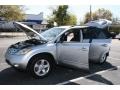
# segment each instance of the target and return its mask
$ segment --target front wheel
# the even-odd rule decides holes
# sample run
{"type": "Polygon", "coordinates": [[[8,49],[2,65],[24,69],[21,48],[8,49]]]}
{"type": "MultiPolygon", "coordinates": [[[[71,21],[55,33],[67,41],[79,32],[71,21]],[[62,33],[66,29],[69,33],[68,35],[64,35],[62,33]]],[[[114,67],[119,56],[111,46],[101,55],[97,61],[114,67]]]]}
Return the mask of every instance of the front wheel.
{"type": "Polygon", "coordinates": [[[43,57],[37,57],[33,59],[29,67],[29,71],[31,75],[32,74],[33,77],[38,78],[42,78],[48,75],[50,72],[52,68],[52,60],[51,62],[50,58],[45,57],[41,56],[43,57]]]}

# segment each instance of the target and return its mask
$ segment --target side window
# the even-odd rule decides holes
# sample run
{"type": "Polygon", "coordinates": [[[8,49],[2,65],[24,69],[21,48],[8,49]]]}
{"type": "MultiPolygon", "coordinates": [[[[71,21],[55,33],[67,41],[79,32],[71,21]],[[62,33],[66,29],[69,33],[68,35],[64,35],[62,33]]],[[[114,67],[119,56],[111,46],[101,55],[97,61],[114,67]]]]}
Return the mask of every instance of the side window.
{"type": "Polygon", "coordinates": [[[97,38],[100,39],[106,39],[107,38],[103,31],[101,31],[98,36],[97,38]]]}
{"type": "Polygon", "coordinates": [[[72,43],[76,42],[80,42],[80,30],[78,29],[72,29],[68,31],[63,34],[60,40],[60,41],[67,42],[74,42],[72,43]]]}
{"type": "Polygon", "coordinates": [[[93,39],[105,39],[110,38],[110,35],[107,29],[105,28],[106,29],[101,29],[93,27],[87,27],[89,28],[85,28],[82,30],[83,34],[83,43],[88,43],[92,42],[93,39]]]}
{"type": "Polygon", "coordinates": [[[111,38],[111,35],[109,31],[109,27],[107,27],[103,30],[106,37],[106,39],[111,38]]]}
{"type": "Polygon", "coordinates": [[[84,28],[82,32],[83,32],[83,39],[90,39],[91,35],[91,31],[87,28],[84,28]]]}
{"type": "Polygon", "coordinates": [[[92,35],[91,33],[92,37],[91,35],[92,39],[98,39],[98,34],[99,36],[100,30],[97,28],[93,28],[91,31],[92,35]]]}
{"type": "Polygon", "coordinates": [[[83,43],[89,43],[92,36],[92,34],[90,33],[92,33],[90,29],[89,28],[85,28],[82,30],[83,36],[83,43]]]}
{"type": "Polygon", "coordinates": [[[91,39],[97,39],[100,32],[101,31],[94,27],[87,27],[89,28],[84,28],[83,31],[83,43],[89,43],[93,40],[91,39]]]}
{"type": "Polygon", "coordinates": [[[98,32],[97,39],[106,39],[110,38],[110,34],[109,33],[108,28],[103,28],[105,29],[98,29],[97,32],[98,32]]]}
{"type": "Polygon", "coordinates": [[[83,29],[83,40],[86,39],[96,39],[98,36],[100,30],[97,30],[97,29],[93,27],[91,27],[83,29]]]}

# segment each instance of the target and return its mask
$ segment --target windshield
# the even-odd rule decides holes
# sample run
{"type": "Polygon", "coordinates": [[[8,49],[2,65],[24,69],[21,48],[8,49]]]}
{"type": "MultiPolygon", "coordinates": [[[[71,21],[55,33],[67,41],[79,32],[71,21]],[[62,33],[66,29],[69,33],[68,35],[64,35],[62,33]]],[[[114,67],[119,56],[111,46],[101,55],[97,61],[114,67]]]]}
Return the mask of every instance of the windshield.
{"type": "Polygon", "coordinates": [[[42,36],[48,41],[50,41],[57,37],[64,29],[65,31],[65,28],[61,28],[53,27],[55,28],[48,29],[48,30],[41,33],[42,36]]]}

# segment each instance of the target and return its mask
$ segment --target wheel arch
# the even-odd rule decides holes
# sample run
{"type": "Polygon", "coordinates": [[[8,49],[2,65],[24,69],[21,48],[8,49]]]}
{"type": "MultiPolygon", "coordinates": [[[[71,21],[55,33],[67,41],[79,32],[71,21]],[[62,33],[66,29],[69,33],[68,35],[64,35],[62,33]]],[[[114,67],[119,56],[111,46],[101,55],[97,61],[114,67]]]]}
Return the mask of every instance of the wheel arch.
{"type": "Polygon", "coordinates": [[[103,56],[102,55],[106,54],[106,56],[109,56],[109,51],[105,51],[101,53],[99,59],[103,56]]]}
{"type": "Polygon", "coordinates": [[[39,53],[32,56],[28,62],[27,66],[27,70],[29,66],[34,58],[42,56],[45,56],[51,58],[51,59],[54,64],[58,64],[57,63],[54,57],[51,53],[45,52],[41,52],[43,53],[39,53]]]}

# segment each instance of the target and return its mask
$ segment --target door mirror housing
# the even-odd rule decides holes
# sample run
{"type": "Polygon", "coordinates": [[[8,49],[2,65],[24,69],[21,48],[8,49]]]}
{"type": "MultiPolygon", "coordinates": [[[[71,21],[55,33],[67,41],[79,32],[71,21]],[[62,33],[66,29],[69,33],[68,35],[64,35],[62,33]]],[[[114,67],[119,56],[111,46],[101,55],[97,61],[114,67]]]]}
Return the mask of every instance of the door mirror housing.
{"type": "Polygon", "coordinates": [[[63,43],[63,39],[62,41],[61,37],[57,38],[58,39],[54,42],[57,43],[63,43]]]}
{"type": "Polygon", "coordinates": [[[63,43],[65,39],[65,35],[60,36],[57,40],[57,43],[63,43]]]}

